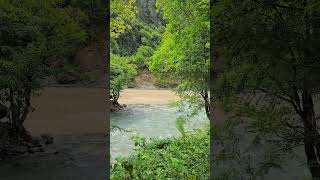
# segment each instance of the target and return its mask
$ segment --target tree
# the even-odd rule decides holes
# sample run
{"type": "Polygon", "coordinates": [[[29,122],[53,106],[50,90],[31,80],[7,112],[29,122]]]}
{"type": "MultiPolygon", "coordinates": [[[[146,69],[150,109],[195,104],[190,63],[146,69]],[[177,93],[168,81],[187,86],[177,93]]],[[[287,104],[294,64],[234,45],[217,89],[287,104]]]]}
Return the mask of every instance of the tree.
{"type": "Polygon", "coordinates": [[[111,8],[110,6],[111,11],[110,16],[111,14],[111,20],[110,25],[111,29],[110,30],[111,34],[111,38],[118,38],[120,34],[125,32],[127,29],[131,29],[132,27],[125,21],[132,21],[136,19],[136,11],[135,0],[111,0],[111,8]]]}
{"type": "Polygon", "coordinates": [[[159,43],[160,43],[162,34],[164,29],[164,26],[157,26],[153,24],[148,24],[143,22],[139,19],[135,20],[137,21],[128,21],[128,23],[131,27],[130,31],[129,29],[125,32],[120,34],[119,37],[113,39],[112,43],[112,47],[113,53],[118,54],[124,56],[131,56],[135,54],[141,46],[147,46],[151,48],[155,49],[159,43]]]}
{"type": "Polygon", "coordinates": [[[200,106],[205,108],[208,118],[210,117],[209,108],[208,80],[209,54],[209,30],[210,26],[209,19],[209,3],[204,0],[198,1],[160,0],[156,2],[159,7],[160,5],[163,12],[164,19],[168,21],[165,31],[163,35],[162,42],[153,55],[153,62],[150,63],[150,69],[161,77],[166,79],[170,78],[179,82],[178,92],[183,98],[195,100],[195,99],[189,97],[199,96],[204,100],[200,102],[200,106]]]}
{"type": "Polygon", "coordinates": [[[132,79],[136,74],[136,67],[134,64],[130,64],[126,58],[113,54],[111,54],[111,65],[110,70],[111,68],[110,77],[110,83],[111,101],[113,105],[117,106],[119,105],[118,100],[120,96],[120,92],[132,79]]]}
{"type": "Polygon", "coordinates": [[[120,91],[130,82],[137,73],[136,71],[137,67],[141,69],[147,68],[148,63],[150,60],[156,45],[160,43],[162,26],[158,27],[151,23],[145,23],[140,18],[136,18],[137,8],[136,2],[133,0],[128,1],[111,1],[112,10],[111,15],[111,52],[111,87],[110,92],[113,104],[118,106],[118,99],[120,95],[120,91]]]}
{"type": "Polygon", "coordinates": [[[111,12],[110,13],[111,19],[110,26],[111,40],[112,46],[111,47],[110,66],[110,97],[112,105],[119,106],[118,99],[120,96],[120,92],[127,84],[132,77],[132,76],[136,74],[135,66],[132,64],[128,64],[128,60],[125,58],[115,54],[113,54],[113,49],[117,49],[117,47],[113,47],[118,44],[116,42],[120,35],[124,33],[128,30],[132,29],[132,27],[128,22],[136,20],[136,11],[135,0],[128,0],[130,1],[122,0],[111,0],[110,5],[111,12]]]}
{"type": "MultiPolygon", "coordinates": [[[[221,103],[226,111],[230,111],[239,118],[244,120],[238,123],[246,125],[255,135],[255,140],[261,138],[273,148],[271,155],[281,160],[279,152],[291,153],[294,148],[300,145],[304,147],[307,163],[313,178],[320,178],[320,140],[319,127],[316,114],[315,101],[320,92],[320,57],[319,53],[320,33],[319,29],[320,5],[318,1],[291,1],[281,0],[267,1],[245,0],[241,1],[231,0],[216,2],[213,11],[215,24],[214,35],[217,48],[223,61],[218,77],[214,83],[215,90],[214,97],[217,104],[221,103]]],[[[274,162],[275,158],[271,158],[274,164],[267,168],[270,168],[282,162],[274,162]]]]}
{"type": "Polygon", "coordinates": [[[8,115],[9,122],[21,133],[25,132],[23,124],[31,108],[31,102],[30,104],[31,95],[41,88],[40,80],[50,73],[50,69],[53,62],[71,53],[82,43],[86,40],[86,34],[81,28],[79,24],[74,18],[70,16],[68,9],[58,8],[55,1],[47,0],[40,3],[36,0],[27,1],[5,0],[0,0],[0,19],[1,23],[0,30],[0,82],[1,100],[3,104],[9,104],[8,115]]]}

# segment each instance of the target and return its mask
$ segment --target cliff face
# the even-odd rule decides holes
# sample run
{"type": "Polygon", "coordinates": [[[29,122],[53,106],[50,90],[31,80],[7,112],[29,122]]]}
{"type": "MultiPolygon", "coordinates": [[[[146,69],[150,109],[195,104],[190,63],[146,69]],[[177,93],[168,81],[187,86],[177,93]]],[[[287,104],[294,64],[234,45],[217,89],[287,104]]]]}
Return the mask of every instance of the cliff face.
{"type": "Polygon", "coordinates": [[[160,13],[157,13],[156,8],[156,0],[136,0],[136,1],[138,8],[138,17],[143,21],[149,23],[157,23],[162,22],[162,17],[160,13]]]}

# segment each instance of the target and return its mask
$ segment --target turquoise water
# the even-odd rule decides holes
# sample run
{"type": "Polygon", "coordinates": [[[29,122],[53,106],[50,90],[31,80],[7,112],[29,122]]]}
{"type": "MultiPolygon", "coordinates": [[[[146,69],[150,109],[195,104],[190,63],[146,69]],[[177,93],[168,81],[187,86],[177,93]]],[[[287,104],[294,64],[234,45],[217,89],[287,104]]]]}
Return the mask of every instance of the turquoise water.
{"type": "MultiPolygon", "coordinates": [[[[180,114],[178,113],[176,108],[172,108],[164,105],[130,105],[127,110],[111,114],[111,122],[112,126],[117,126],[121,128],[126,129],[132,130],[132,132],[128,132],[117,130],[111,133],[111,156],[113,161],[115,157],[120,156],[128,156],[132,152],[134,147],[133,142],[131,138],[134,133],[137,133],[143,137],[150,138],[167,138],[175,136],[180,136],[180,134],[176,127],[176,119],[180,114]]],[[[187,129],[191,130],[195,128],[201,128],[205,124],[210,122],[207,120],[204,112],[201,112],[186,124],[187,129]]]]}
{"type": "MultiPolygon", "coordinates": [[[[114,162],[115,157],[122,156],[127,156],[133,152],[134,146],[131,136],[135,133],[138,133],[142,136],[148,138],[166,138],[180,136],[180,134],[176,127],[176,118],[180,115],[175,108],[171,108],[167,106],[153,105],[133,105],[128,107],[128,110],[111,114],[111,125],[126,129],[132,129],[133,132],[128,132],[116,130],[111,133],[111,162],[114,162]]],[[[302,180],[304,178],[309,176],[309,170],[300,162],[294,159],[288,161],[282,170],[272,170],[265,177],[257,178],[263,180],[272,180],[276,179],[295,180],[302,180]]],[[[208,124],[209,122],[206,117],[204,112],[199,112],[201,113],[187,123],[187,129],[191,130],[194,128],[201,128],[204,124],[208,124]]],[[[303,150],[299,149],[299,154],[303,154],[303,150]]]]}

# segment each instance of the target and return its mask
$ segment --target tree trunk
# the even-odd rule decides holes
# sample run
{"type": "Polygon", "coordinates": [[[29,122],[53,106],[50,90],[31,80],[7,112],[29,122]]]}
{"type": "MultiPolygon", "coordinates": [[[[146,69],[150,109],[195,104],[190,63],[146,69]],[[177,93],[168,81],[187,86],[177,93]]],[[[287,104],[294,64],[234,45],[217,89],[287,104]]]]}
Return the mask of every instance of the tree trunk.
{"type": "Polygon", "coordinates": [[[304,92],[303,95],[303,113],[302,118],[304,126],[304,134],[305,132],[304,144],[305,152],[309,169],[313,179],[315,180],[319,180],[320,178],[320,161],[319,157],[320,153],[320,140],[319,138],[320,136],[317,130],[317,127],[315,119],[314,107],[313,102],[312,95],[308,93],[304,92]]]}
{"type": "Polygon", "coordinates": [[[313,179],[315,180],[319,180],[320,178],[320,165],[318,161],[318,158],[316,152],[319,151],[319,150],[315,148],[315,146],[312,141],[308,140],[308,138],[306,138],[304,143],[306,158],[307,156],[307,161],[309,169],[313,179]]]}
{"type": "Polygon", "coordinates": [[[215,146],[215,142],[216,138],[214,134],[215,132],[215,124],[213,120],[214,118],[214,110],[213,97],[214,89],[213,84],[217,77],[217,71],[216,73],[214,64],[217,64],[217,54],[215,45],[214,28],[214,19],[211,13],[214,7],[215,0],[211,0],[209,1],[210,23],[210,53],[209,74],[209,84],[208,84],[210,92],[210,100],[209,104],[210,108],[209,107],[210,113],[210,157],[210,175],[209,179],[211,180],[215,178],[216,172],[214,161],[215,157],[215,153],[214,153],[218,147],[215,146]]]}
{"type": "Polygon", "coordinates": [[[25,88],[22,99],[13,89],[10,89],[9,98],[10,105],[9,110],[9,119],[13,126],[19,134],[24,134],[26,131],[23,125],[24,122],[29,112],[31,104],[30,102],[31,98],[31,89],[26,89],[25,88]]]}
{"type": "Polygon", "coordinates": [[[105,113],[106,121],[106,138],[105,136],[106,142],[106,153],[105,151],[106,157],[105,156],[106,162],[106,168],[105,166],[106,171],[107,179],[110,179],[110,167],[111,169],[110,160],[110,110],[111,109],[110,104],[110,54],[110,6],[110,1],[107,1],[101,0],[101,4],[106,8],[105,16],[102,21],[104,26],[104,34],[106,34],[104,42],[105,51],[106,67],[105,77],[106,81],[106,97],[108,97],[106,101],[106,109],[105,113]]]}
{"type": "Polygon", "coordinates": [[[25,134],[26,131],[23,125],[23,124],[18,121],[14,121],[14,124],[13,125],[16,131],[19,135],[25,134]]]}
{"type": "Polygon", "coordinates": [[[24,105],[22,105],[22,113],[20,117],[20,123],[23,125],[24,122],[27,117],[28,113],[29,114],[31,106],[31,89],[27,88],[26,90],[25,88],[24,97],[24,105]]]}
{"type": "Polygon", "coordinates": [[[210,116],[211,118],[210,113],[210,102],[209,95],[207,91],[203,91],[202,96],[204,100],[204,104],[205,102],[204,106],[206,114],[208,119],[210,120],[210,116]]]}

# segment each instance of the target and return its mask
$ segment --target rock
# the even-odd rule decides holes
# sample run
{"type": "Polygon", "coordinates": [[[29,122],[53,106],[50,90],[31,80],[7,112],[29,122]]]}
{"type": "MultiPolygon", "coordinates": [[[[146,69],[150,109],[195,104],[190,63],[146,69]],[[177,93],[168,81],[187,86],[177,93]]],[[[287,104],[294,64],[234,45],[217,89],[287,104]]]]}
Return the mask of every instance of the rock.
{"type": "Polygon", "coordinates": [[[111,102],[111,104],[110,111],[113,112],[119,111],[124,109],[126,106],[127,105],[120,105],[119,103],[111,102]]]}
{"type": "Polygon", "coordinates": [[[45,144],[46,145],[53,144],[54,140],[55,139],[51,136],[47,134],[41,134],[40,138],[41,136],[41,142],[45,144]]]}
{"type": "Polygon", "coordinates": [[[143,20],[145,22],[150,22],[157,23],[163,21],[160,13],[157,13],[156,8],[156,0],[137,0],[138,10],[138,14],[139,18],[143,20]]]}
{"type": "Polygon", "coordinates": [[[40,143],[39,139],[33,137],[27,132],[21,133],[17,133],[15,128],[13,128],[12,124],[5,122],[7,123],[0,122],[0,158],[3,160],[9,159],[13,157],[13,156],[22,155],[28,153],[43,152],[44,150],[41,143],[40,143]]]}

